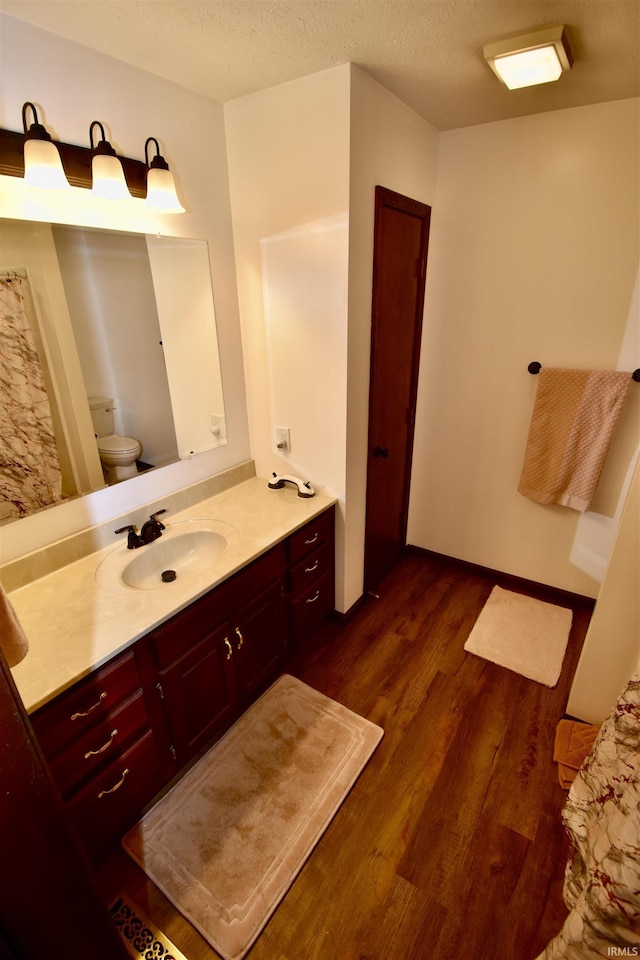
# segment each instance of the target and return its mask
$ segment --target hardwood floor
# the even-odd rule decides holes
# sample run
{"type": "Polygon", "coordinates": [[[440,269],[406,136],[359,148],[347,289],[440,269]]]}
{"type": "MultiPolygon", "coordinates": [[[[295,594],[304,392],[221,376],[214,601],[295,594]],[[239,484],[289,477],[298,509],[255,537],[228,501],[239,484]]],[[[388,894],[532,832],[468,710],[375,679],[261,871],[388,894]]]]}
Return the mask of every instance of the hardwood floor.
{"type": "MultiPolygon", "coordinates": [[[[464,652],[463,645],[495,582],[514,590],[513,584],[441,559],[409,553],[381,586],[380,599],[367,602],[347,624],[327,622],[307,645],[291,654],[284,670],[385,728],[381,744],[248,956],[250,960],[520,960],[533,960],[560,928],[566,915],[561,893],[567,849],[559,814],[565,800],[552,759],[555,727],[562,716],[591,612],[589,603],[560,602],[574,609],[573,626],[560,682],[552,690],[464,652]]],[[[215,960],[218,956],[123,854],[116,854],[103,869],[101,877],[106,896],[125,890],[190,960],[215,960]]],[[[542,588],[531,595],[558,603],[557,598],[542,588]]]]}

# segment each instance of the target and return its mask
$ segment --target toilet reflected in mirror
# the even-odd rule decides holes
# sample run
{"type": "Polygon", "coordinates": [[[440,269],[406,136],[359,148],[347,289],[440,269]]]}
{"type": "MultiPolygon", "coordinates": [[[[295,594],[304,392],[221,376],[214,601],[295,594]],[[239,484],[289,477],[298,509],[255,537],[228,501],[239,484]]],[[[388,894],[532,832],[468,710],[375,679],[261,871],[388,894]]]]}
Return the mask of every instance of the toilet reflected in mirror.
{"type": "Polygon", "coordinates": [[[112,398],[102,397],[88,397],[89,403],[100,458],[106,482],[110,485],[138,475],[138,469],[136,463],[142,453],[142,445],[138,439],[119,435],[114,432],[114,402],[112,398]]]}

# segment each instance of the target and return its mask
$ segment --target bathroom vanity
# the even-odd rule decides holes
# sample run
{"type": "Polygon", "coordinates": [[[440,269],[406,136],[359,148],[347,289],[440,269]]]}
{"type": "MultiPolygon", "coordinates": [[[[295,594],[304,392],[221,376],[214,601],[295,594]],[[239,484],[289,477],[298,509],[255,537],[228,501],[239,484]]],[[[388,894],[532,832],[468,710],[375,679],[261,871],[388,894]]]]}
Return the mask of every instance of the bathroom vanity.
{"type": "MultiPolygon", "coordinates": [[[[265,482],[256,478],[176,517],[176,524],[212,515],[231,526],[237,534],[209,575],[211,583],[203,589],[206,574],[199,574],[190,582],[164,584],[157,589],[103,589],[95,572],[115,557],[142,556],[146,546],[132,552],[120,545],[71,565],[66,576],[85,589],[67,623],[71,663],[78,658],[78,643],[87,657],[92,657],[90,637],[74,636],[73,616],[88,629],[88,617],[93,609],[95,650],[101,646],[98,612],[107,595],[113,651],[72,679],[63,648],[56,650],[46,679],[42,667],[55,651],[44,652],[31,626],[38,614],[28,612],[40,592],[43,603],[65,579],[64,569],[10,594],[32,644],[29,655],[13,672],[47,762],[80,837],[91,855],[108,846],[132,825],[145,807],[197,754],[215,740],[275,677],[288,648],[303,641],[334,607],[334,502],[325,496],[303,501],[291,490],[267,491],[265,482]],[[131,637],[120,642],[128,620],[131,637]],[[136,609],[137,621],[128,615],[136,609]]],[[[43,616],[56,623],[55,611],[50,609],[43,616]]]]}

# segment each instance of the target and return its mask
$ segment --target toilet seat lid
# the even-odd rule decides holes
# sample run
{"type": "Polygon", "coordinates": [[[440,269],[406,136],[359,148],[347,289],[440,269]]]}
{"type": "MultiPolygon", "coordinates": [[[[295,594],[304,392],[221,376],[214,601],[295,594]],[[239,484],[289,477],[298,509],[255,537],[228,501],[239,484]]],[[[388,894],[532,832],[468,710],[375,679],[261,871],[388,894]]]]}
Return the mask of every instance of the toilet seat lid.
{"type": "Polygon", "coordinates": [[[98,448],[99,452],[122,454],[130,452],[132,453],[138,450],[140,446],[139,441],[133,438],[113,434],[108,436],[98,438],[98,448]]]}

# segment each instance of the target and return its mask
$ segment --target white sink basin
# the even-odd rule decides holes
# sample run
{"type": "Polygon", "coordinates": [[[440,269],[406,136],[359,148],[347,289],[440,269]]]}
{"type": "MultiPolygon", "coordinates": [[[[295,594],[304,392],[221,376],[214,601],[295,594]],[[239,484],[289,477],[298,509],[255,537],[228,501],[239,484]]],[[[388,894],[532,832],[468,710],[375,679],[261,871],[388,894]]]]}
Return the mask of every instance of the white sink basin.
{"type": "Polygon", "coordinates": [[[189,520],[167,525],[161,537],[151,543],[130,551],[124,543],[115,548],[96,568],[96,579],[99,585],[107,589],[131,588],[144,590],[167,589],[174,583],[196,578],[212,570],[216,562],[224,553],[229,543],[237,538],[237,532],[232,525],[217,520],[189,520]]]}

